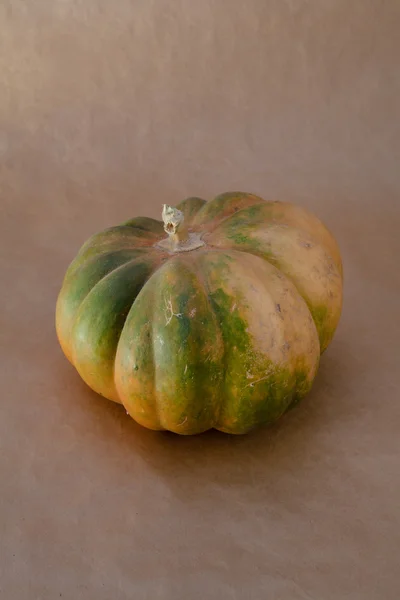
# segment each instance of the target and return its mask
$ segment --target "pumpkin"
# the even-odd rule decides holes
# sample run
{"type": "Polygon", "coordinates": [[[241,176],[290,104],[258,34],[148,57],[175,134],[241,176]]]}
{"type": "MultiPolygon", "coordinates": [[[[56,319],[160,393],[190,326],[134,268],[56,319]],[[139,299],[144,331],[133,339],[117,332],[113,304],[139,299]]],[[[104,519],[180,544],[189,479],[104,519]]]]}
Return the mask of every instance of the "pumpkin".
{"type": "Polygon", "coordinates": [[[151,430],[167,430],[181,434],[197,434],[213,428],[232,434],[244,434],[259,425],[274,422],[309,392],[318,369],[320,356],[331,342],[341,314],[343,277],[341,256],[335,239],[319,219],[302,208],[286,202],[268,201],[249,193],[224,193],[208,202],[196,197],[188,198],[175,207],[164,206],[161,221],[146,217],[137,217],[93,235],[81,248],[66,273],[56,306],[56,330],[63,352],[89,387],[110,400],[121,403],[136,422],[151,430]]]}

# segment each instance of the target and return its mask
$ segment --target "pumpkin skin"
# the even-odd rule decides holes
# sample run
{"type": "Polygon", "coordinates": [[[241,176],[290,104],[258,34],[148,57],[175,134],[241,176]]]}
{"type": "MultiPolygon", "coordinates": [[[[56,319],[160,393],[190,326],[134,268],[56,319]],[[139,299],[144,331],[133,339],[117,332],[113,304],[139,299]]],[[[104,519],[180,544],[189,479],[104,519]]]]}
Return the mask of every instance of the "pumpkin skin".
{"type": "Polygon", "coordinates": [[[122,404],[133,419],[149,429],[170,431],[181,434],[197,434],[213,428],[232,434],[244,434],[259,425],[274,422],[309,392],[317,372],[320,356],[331,342],[341,315],[343,275],[341,258],[337,242],[321,221],[304,209],[289,203],[266,201],[252,194],[235,192],[220,195],[208,202],[198,198],[188,198],[176,207],[181,212],[190,235],[197,235],[203,245],[192,250],[174,252],[162,245],[167,236],[162,222],[146,217],[138,217],[94,235],[84,244],[66,272],[56,307],[56,331],[63,351],[87,385],[100,395],[122,404]]]}

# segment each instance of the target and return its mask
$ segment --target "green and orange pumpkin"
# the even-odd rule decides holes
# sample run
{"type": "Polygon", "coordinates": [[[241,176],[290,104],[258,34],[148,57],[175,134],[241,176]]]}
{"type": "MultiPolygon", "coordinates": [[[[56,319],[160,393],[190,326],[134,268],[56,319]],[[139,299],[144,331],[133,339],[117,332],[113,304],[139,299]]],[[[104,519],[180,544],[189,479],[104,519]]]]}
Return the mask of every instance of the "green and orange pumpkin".
{"type": "Polygon", "coordinates": [[[256,426],[273,422],[305,396],[311,387],[317,371],[321,354],[331,341],[339,321],[342,305],[342,262],[337,242],[321,221],[304,209],[289,203],[269,201],[248,193],[225,193],[208,202],[198,198],[188,198],[174,208],[164,206],[163,221],[140,216],[94,235],[84,244],[67,270],[57,302],[56,313],[56,330],[63,352],[89,387],[106,398],[121,403],[135,421],[152,430],[168,430],[181,434],[197,434],[213,428],[232,434],[246,433],[256,426]]]}

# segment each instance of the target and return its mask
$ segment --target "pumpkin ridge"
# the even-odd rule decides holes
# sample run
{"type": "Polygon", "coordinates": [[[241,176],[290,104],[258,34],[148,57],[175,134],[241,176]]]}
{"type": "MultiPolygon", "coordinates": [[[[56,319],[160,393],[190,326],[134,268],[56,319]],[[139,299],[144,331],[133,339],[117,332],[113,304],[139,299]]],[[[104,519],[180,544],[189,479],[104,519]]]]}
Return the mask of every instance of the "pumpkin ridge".
{"type": "Polygon", "coordinates": [[[93,250],[100,254],[102,253],[102,245],[107,246],[107,243],[116,244],[115,249],[126,249],[147,248],[151,249],[155,241],[156,237],[153,233],[146,230],[137,228],[122,224],[109,227],[90,236],[82,245],[79,249],[74,261],[82,259],[87,251],[93,250]],[[110,239],[106,238],[110,235],[110,239]]]}
{"type": "MultiPolygon", "coordinates": [[[[155,266],[154,270],[151,271],[149,275],[144,281],[138,293],[134,299],[126,315],[119,335],[117,344],[115,350],[113,362],[113,380],[115,385],[115,378],[116,360],[118,349],[119,343],[129,315],[134,308],[136,302],[139,296],[145,288],[157,271],[161,269],[167,261],[166,259],[159,264],[155,266]]],[[[151,341],[152,345],[154,344],[153,335],[153,320],[151,319],[152,326],[151,327],[151,341]]],[[[156,414],[158,420],[160,423],[158,411],[157,402],[155,402],[155,406],[156,414]]],[[[155,305],[151,304],[152,309],[151,313],[154,314],[154,306],[155,305]]],[[[156,369],[154,369],[154,375],[156,378],[156,369]]]]}
{"type": "Polygon", "coordinates": [[[155,238],[159,237],[160,234],[157,233],[149,230],[142,226],[139,226],[135,224],[130,225],[128,224],[123,224],[121,225],[116,226],[119,227],[129,227],[129,229],[131,229],[133,233],[138,234],[138,237],[142,238],[144,237],[155,238]]]}
{"type": "MultiPolygon", "coordinates": [[[[215,257],[222,254],[221,259],[212,265],[207,275],[207,281],[215,272],[216,281],[221,280],[221,286],[207,284],[210,300],[221,325],[222,336],[224,343],[224,379],[225,385],[229,378],[235,376],[228,386],[236,387],[240,381],[237,377],[239,372],[246,369],[245,363],[240,361],[240,369],[236,371],[235,361],[243,359],[250,364],[257,364],[259,357],[256,345],[248,331],[248,322],[241,310],[242,301],[246,302],[246,298],[243,294],[243,290],[238,289],[234,291],[236,284],[230,277],[235,276],[235,270],[240,259],[239,253],[234,250],[226,250],[221,252],[210,250],[215,257]],[[236,266],[233,271],[229,268],[231,263],[236,266]],[[229,284],[227,289],[224,284],[225,280],[229,284]]],[[[248,420],[254,418],[252,413],[254,407],[249,399],[243,398],[244,387],[249,387],[250,383],[246,380],[238,390],[229,398],[225,390],[218,420],[215,429],[232,433],[242,433],[250,427],[248,420]],[[238,416],[232,423],[232,409],[234,405],[233,412],[238,416]]],[[[208,259],[204,258],[205,266],[210,264],[208,259]]],[[[256,382],[263,380],[264,376],[256,382]]],[[[239,277],[236,281],[240,281],[239,277]]]]}
{"type": "MultiPolygon", "coordinates": [[[[263,201],[258,203],[256,203],[253,205],[244,207],[238,210],[232,214],[228,216],[225,217],[216,224],[214,228],[210,229],[211,228],[208,228],[206,224],[204,225],[205,229],[204,235],[209,235],[207,234],[215,233],[220,226],[228,221],[237,215],[256,206],[264,205],[274,201],[263,201]]],[[[212,224],[212,221],[210,221],[210,224],[212,224]]]]}
{"type": "Polygon", "coordinates": [[[141,247],[137,248],[123,248],[116,250],[106,250],[95,255],[87,257],[81,264],[76,264],[72,263],[66,273],[63,281],[67,283],[71,276],[74,276],[92,264],[94,264],[99,260],[100,256],[102,260],[106,259],[112,256],[116,256],[125,252],[142,252],[141,256],[133,256],[120,265],[114,267],[109,271],[103,275],[101,279],[109,274],[115,269],[125,265],[126,263],[146,255],[154,254],[154,250],[151,248],[144,248],[141,247]]]}
{"type": "MultiPolygon", "coordinates": [[[[105,234],[120,233],[124,232],[129,234],[134,234],[139,232],[138,237],[142,238],[147,236],[148,233],[152,238],[155,234],[151,231],[140,228],[134,225],[129,225],[122,223],[123,224],[112,225],[100,231],[93,233],[83,244],[78,253],[79,256],[80,251],[86,247],[91,245],[96,239],[105,234]],[[138,231],[134,232],[136,228],[138,231]]],[[[133,239],[136,235],[132,235],[133,239]]]]}
{"type": "MultiPolygon", "coordinates": [[[[118,266],[114,268],[98,280],[89,291],[83,299],[78,309],[78,310],[83,302],[96,288],[99,285],[112,276],[117,272],[125,268],[135,262],[142,262],[142,257],[135,257],[118,266]]],[[[150,278],[155,271],[148,277],[150,278]]],[[[143,257],[146,260],[147,257],[143,257]]]]}
{"type": "Polygon", "coordinates": [[[107,251],[103,253],[89,257],[80,264],[76,258],[68,269],[64,277],[59,295],[56,304],[56,328],[57,336],[63,349],[66,353],[68,359],[71,363],[72,361],[68,347],[71,345],[71,334],[79,309],[92,289],[106,277],[115,271],[118,267],[123,267],[130,262],[137,259],[142,259],[144,255],[152,253],[151,249],[149,250],[140,248],[130,250],[124,249],[107,251]],[[96,279],[92,286],[87,288],[79,299],[75,306],[71,309],[67,307],[70,304],[71,294],[76,295],[78,290],[73,287],[79,277],[87,275],[87,270],[97,266],[103,274],[96,279]],[[118,263],[120,261],[116,260],[109,270],[104,264],[104,260],[115,258],[130,252],[139,252],[138,256],[127,257],[125,261],[118,263]],[[65,336],[64,328],[62,325],[68,313],[71,315],[69,319],[69,338],[65,336]],[[101,255],[101,261],[98,260],[101,255]]]}
{"type": "MultiPolygon", "coordinates": [[[[215,228],[206,232],[205,237],[219,233],[218,230],[221,226],[221,233],[224,234],[224,226],[229,224],[229,220],[233,220],[241,216],[241,213],[248,211],[250,213],[259,207],[265,207],[269,205],[279,206],[284,210],[297,210],[301,209],[305,216],[315,220],[312,224],[311,230],[304,226],[300,226],[296,217],[296,223],[290,222],[285,222],[289,215],[284,215],[283,219],[277,215],[272,215],[269,219],[267,215],[261,215],[261,221],[240,222],[235,225],[240,230],[244,227],[259,230],[272,227],[280,227],[293,229],[310,238],[310,241],[323,247],[335,264],[342,276],[342,261],[338,245],[332,233],[322,221],[312,213],[298,206],[288,202],[276,201],[264,201],[241,209],[218,222],[215,228]],[[316,223],[326,235],[328,239],[330,248],[328,248],[328,244],[323,242],[312,230],[316,223]],[[335,257],[331,251],[333,248],[335,252],[335,257]]],[[[250,218],[254,215],[249,214],[250,218]]]]}
{"type": "MultiPolygon", "coordinates": [[[[287,410],[288,406],[294,403],[295,398],[301,398],[312,383],[319,357],[319,343],[316,329],[305,301],[292,282],[273,265],[256,256],[229,249],[223,253],[235,268],[226,272],[226,276],[217,270],[217,280],[226,281],[229,286],[214,287],[209,296],[217,308],[216,312],[224,327],[223,336],[225,343],[225,360],[228,355],[230,375],[235,375],[229,385],[238,386],[235,393],[224,405],[223,418],[218,421],[217,429],[234,433],[242,433],[250,427],[254,417],[258,422],[263,413],[265,422],[272,422],[287,410]],[[241,285],[241,276],[236,273],[238,264],[241,264],[241,272],[250,274],[250,280],[259,281],[262,286],[257,289],[263,294],[268,294],[269,299],[265,306],[258,305],[259,317],[251,315],[245,307],[250,300],[250,307],[255,298],[254,293],[241,285]],[[300,312],[304,330],[308,334],[303,338],[299,337],[299,328],[293,327],[286,311],[290,311],[293,306],[300,312]],[[264,388],[265,400],[257,391],[254,400],[248,390],[258,384],[264,388]],[[235,362],[237,351],[245,360],[236,371],[235,362]],[[234,412],[239,415],[239,421],[231,422],[232,409],[235,405],[234,412]],[[269,271],[275,282],[271,289],[268,283],[269,271]],[[274,304],[280,298],[285,298],[284,305],[274,304]],[[282,390],[283,396],[278,400],[277,387],[282,390]],[[265,310],[267,316],[261,317],[265,310]],[[272,317],[271,330],[269,324],[272,317]]],[[[218,259],[210,273],[220,264],[218,259]]],[[[204,262],[209,263],[205,257],[204,262]]]]}
{"type": "MultiPolygon", "coordinates": [[[[223,380],[225,381],[228,368],[226,347],[221,325],[211,294],[211,291],[209,283],[203,272],[202,266],[199,261],[198,258],[207,253],[207,249],[201,250],[201,251],[192,255],[193,259],[186,256],[183,257],[186,263],[189,263],[189,270],[191,270],[199,282],[205,293],[206,299],[207,297],[209,307],[213,314],[218,327],[218,336],[222,339],[224,351],[223,352],[223,380]],[[193,268],[193,263],[196,263],[196,268],[193,268]]],[[[224,397],[221,393],[218,408],[216,412],[215,422],[213,428],[218,424],[221,412],[223,408],[224,397]]]]}
{"type": "MultiPolygon", "coordinates": [[[[142,256],[144,257],[134,257],[128,260],[120,265],[114,267],[108,272],[99,279],[87,293],[82,299],[79,305],[76,309],[76,315],[79,310],[82,304],[93,290],[107,278],[112,276],[117,271],[136,261],[140,262],[141,260],[145,260],[149,257],[142,256]]],[[[90,262],[97,262],[99,255],[91,258],[90,262]]],[[[87,266],[87,263],[84,262],[78,269],[84,266],[87,266]]],[[[109,253],[103,253],[102,258],[109,253]]],[[[149,253],[144,252],[145,255],[149,253]]],[[[122,253],[125,250],[121,250],[122,253]]],[[[73,324],[70,325],[73,327],[73,324]]]]}
{"type": "MultiPolygon", "coordinates": [[[[149,302],[150,309],[150,313],[148,316],[148,322],[150,323],[148,344],[151,344],[151,351],[150,353],[153,358],[152,363],[152,372],[154,393],[153,404],[154,414],[159,430],[166,431],[161,422],[160,412],[157,399],[157,370],[154,361],[154,317],[155,307],[154,302],[149,302]]],[[[149,293],[152,299],[154,300],[154,290],[150,289],[148,293],[146,288],[150,288],[150,282],[153,276],[165,265],[167,261],[165,261],[156,268],[150,275],[144,283],[132,304],[125,319],[118,341],[114,358],[113,369],[113,375],[115,386],[116,384],[116,360],[120,344],[129,315],[134,312],[142,295],[149,293]]]]}
{"type": "Polygon", "coordinates": [[[146,232],[151,235],[156,236],[163,235],[163,227],[162,222],[156,219],[149,217],[134,217],[123,222],[118,225],[120,227],[129,227],[133,229],[137,229],[146,232]],[[150,230],[149,226],[154,228],[150,230]]]}
{"type": "MultiPolygon", "coordinates": [[[[321,354],[326,349],[330,342],[336,329],[341,314],[342,306],[342,301],[335,311],[330,313],[324,304],[323,300],[317,303],[312,302],[306,289],[303,292],[299,285],[300,282],[295,280],[296,274],[287,273],[280,264],[280,256],[275,252],[270,252],[267,247],[263,242],[245,235],[239,232],[235,237],[224,232],[221,232],[226,238],[231,239],[235,246],[224,245],[224,239],[218,248],[228,250],[230,249],[260,257],[268,263],[273,265],[291,281],[307,304],[308,308],[319,333],[321,348],[321,354]],[[240,247],[240,244],[248,244],[253,242],[253,247],[240,247]],[[327,318],[330,317],[330,322],[326,325],[327,318]]],[[[315,238],[305,230],[293,225],[288,226],[271,222],[272,223],[263,223],[260,227],[253,223],[250,231],[260,232],[281,229],[285,231],[297,232],[308,238],[305,243],[311,242],[310,247],[317,247],[326,260],[326,265],[329,265],[329,272],[336,276],[341,280],[341,269],[332,255],[323,243],[315,238]]],[[[205,240],[210,248],[214,248],[212,239],[210,242],[206,235],[205,240]]],[[[212,236],[218,236],[219,232],[216,230],[211,233],[212,236]]]]}
{"type": "Polygon", "coordinates": [[[185,221],[189,226],[193,220],[197,216],[198,212],[203,208],[203,206],[208,203],[204,199],[197,197],[187,197],[174,207],[182,212],[183,212],[185,221]]]}
{"type": "MultiPolygon", "coordinates": [[[[201,267],[196,260],[192,260],[191,257],[197,257],[195,252],[190,256],[184,253],[182,253],[168,261],[169,262],[180,263],[186,270],[186,274],[182,273],[183,276],[191,276],[195,283],[194,287],[198,287],[201,291],[207,306],[207,311],[212,312],[212,317],[208,316],[208,320],[213,320],[218,329],[216,333],[216,339],[220,338],[222,344],[223,352],[222,356],[224,357],[221,379],[221,385],[225,378],[225,346],[218,318],[211,300],[206,282],[201,270],[201,267]]],[[[218,402],[218,406],[214,412],[212,420],[208,429],[211,429],[215,427],[218,421],[219,415],[223,405],[223,394],[217,394],[213,400],[218,402]]],[[[163,419],[160,417],[160,423],[163,424],[163,419]]],[[[203,399],[199,398],[199,402],[201,403],[203,399]]],[[[200,250],[198,254],[202,254],[200,250]]],[[[222,361],[219,358],[219,363],[222,361]]]]}
{"type": "MultiPolygon", "coordinates": [[[[220,194],[216,196],[211,200],[205,203],[196,214],[194,217],[194,221],[193,225],[195,229],[203,227],[207,233],[215,230],[219,225],[233,216],[238,214],[242,211],[260,205],[268,204],[269,202],[260,197],[255,194],[236,191],[238,192],[229,192],[224,194],[220,194]],[[246,206],[242,206],[242,208],[237,208],[233,213],[218,220],[216,224],[212,223],[218,218],[218,213],[209,215],[210,218],[204,222],[197,223],[196,221],[203,216],[202,211],[206,217],[209,211],[214,208],[213,204],[222,199],[225,198],[228,202],[236,199],[237,202],[243,201],[244,198],[250,199],[254,198],[255,202],[246,206]],[[214,229],[209,229],[210,225],[214,229]]],[[[225,204],[220,207],[221,212],[224,210],[225,204]]]]}
{"type": "Polygon", "coordinates": [[[128,373],[125,358],[127,354],[130,360],[129,371],[138,371],[137,356],[134,360],[134,364],[132,364],[132,352],[126,350],[126,336],[131,343],[133,338],[131,330],[127,336],[127,331],[132,319],[142,317],[141,310],[144,296],[146,309],[150,312],[144,314],[145,318],[140,318],[140,325],[137,329],[139,336],[144,336],[139,345],[135,339],[137,348],[146,348],[147,352],[150,356],[150,359],[146,365],[150,365],[150,378],[153,384],[151,390],[147,392],[145,396],[148,401],[150,399],[152,413],[149,421],[147,422],[146,427],[155,430],[166,430],[161,424],[155,389],[155,385],[156,371],[154,361],[154,333],[153,322],[155,310],[154,295],[155,290],[152,279],[154,275],[164,267],[167,261],[165,261],[156,267],[143,284],[139,292],[130,307],[119,336],[116,348],[113,364],[113,381],[119,397],[119,400],[124,407],[126,411],[136,422],[141,422],[132,413],[129,396],[127,396],[123,378],[128,373]],[[150,298],[145,297],[149,295],[150,293],[150,298]]]}
{"type": "Polygon", "coordinates": [[[146,424],[152,429],[165,429],[186,435],[207,430],[214,427],[221,396],[219,392],[223,383],[222,360],[224,349],[222,337],[216,341],[214,335],[217,331],[217,318],[212,312],[207,292],[200,281],[196,267],[184,255],[180,254],[165,263],[145,284],[132,306],[120,337],[115,364],[115,382],[122,402],[133,418],[146,424]]]}
{"type": "Polygon", "coordinates": [[[77,256],[67,269],[64,279],[64,281],[67,281],[71,275],[75,275],[80,269],[87,267],[90,263],[94,263],[100,259],[107,258],[108,255],[116,254],[126,252],[133,252],[138,253],[138,258],[140,253],[144,256],[144,255],[153,253],[154,251],[152,247],[145,247],[139,246],[137,247],[126,247],[111,249],[100,250],[96,253],[92,255],[85,257],[77,256]],[[79,264],[78,264],[81,259],[83,261],[79,264]]]}
{"type": "MultiPolygon", "coordinates": [[[[143,281],[146,282],[154,272],[154,260],[137,258],[127,262],[111,271],[93,286],[77,310],[71,322],[71,361],[84,380],[88,377],[92,378],[95,372],[91,374],[87,369],[87,357],[91,355],[98,356],[99,362],[108,365],[103,385],[100,381],[97,385],[97,392],[115,401],[119,401],[118,394],[115,389],[115,360],[119,339],[134,298],[137,296],[143,286],[143,281]],[[83,349],[79,331],[86,331],[94,315],[95,305],[91,305],[92,298],[96,303],[96,298],[102,286],[106,285],[107,281],[125,270],[131,269],[137,267],[143,266],[142,272],[130,281],[131,286],[127,291],[127,298],[116,295],[116,300],[121,306],[116,310],[122,311],[115,314],[115,320],[110,331],[114,331],[109,341],[102,342],[103,334],[96,333],[102,337],[89,338],[87,350],[83,349]],[[109,384],[113,383],[114,389],[110,391],[109,384]],[[107,389],[107,393],[102,393],[99,389],[107,389]],[[113,335],[117,335],[115,344],[113,340],[113,335]],[[103,342],[107,345],[102,346],[103,342]]],[[[110,313],[100,313],[102,322],[110,313]]]]}
{"type": "MultiPolygon", "coordinates": [[[[318,358],[317,363],[318,365],[320,354],[320,346],[317,326],[316,326],[314,317],[307,302],[294,282],[280,269],[267,260],[267,262],[277,274],[282,283],[286,281],[296,296],[296,301],[303,306],[309,316],[311,322],[316,336],[316,342],[318,345],[318,358]]],[[[270,289],[270,279],[265,280],[265,290],[272,301],[274,298],[273,290],[270,289]]],[[[252,265],[251,269],[255,277],[262,280],[262,275],[260,271],[259,265],[252,265]]],[[[296,375],[296,382],[293,389],[293,397],[291,403],[294,402],[294,398],[302,391],[299,388],[299,383],[296,375]]],[[[298,358],[297,363],[294,359],[294,356],[286,359],[290,364],[294,363],[297,367],[304,362],[304,359],[298,358]]],[[[282,324],[282,332],[286,345],[288,333],[286,323],[283,319],[282,324]]],[[[251,254],[249,255],[263,259],[257,255],[251,254]]],[[[279,306],[279,313],[281,313],[281,306],[279,306]]],[[[297,371],[294,368],[294,373],[297,371]]]]}
{"type": "MultiPolygon", "coordinates": [[[[300,290],[296,282],[290,275],[286,273],[268,257],[249,250],[241,249],[234,249],[237,251],[245,254],[249,254],[260,258],[274,267],[288,279],[295,287],[297,292],[306,304],[315,325],[318,331],[321,329],[328,313],[326,307],[322,305],[313,307],[308,299],[300,290]]],[[[326,347],[322,342],[328,340],[328,336],[325,334],[320,336],[323,338],[320,340],[321,350],[321,354],[325,351],[326,347]]]]}

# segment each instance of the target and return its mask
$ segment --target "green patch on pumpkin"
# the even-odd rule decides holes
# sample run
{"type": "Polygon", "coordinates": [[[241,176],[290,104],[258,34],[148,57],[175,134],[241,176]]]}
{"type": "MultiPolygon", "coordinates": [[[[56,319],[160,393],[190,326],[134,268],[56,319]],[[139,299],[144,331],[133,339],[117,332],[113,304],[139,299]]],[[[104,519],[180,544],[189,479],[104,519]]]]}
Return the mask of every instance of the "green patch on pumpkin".
{"type": "Polygon", "coordinates": [[[263,200],[251,194],[242,192],[227,192],[219,195],[210,201],[206,203],[197,216],[196,223],[203,223],[211,221],[222,215],[228,206],[236,202],[240,203],[241,200],[249,198],[253,198],[263,203],[263,200]]]}
{"type": "Polygon", "coordinates": [[[190,221],[199,211],[203,206],[207,204],[205,200],[201,198],[197,197],[189,197],[184,200],[176,206],[177,209],[183,212],[184,216],[186,222],[190,222],[190,221]]]}
{"type": "MultiPolygon", "coordinates": [[[[95,234],[88,239],[81,247],[70,268],[73,268],[73,265],[81,264],[85,261],[97,256],[100,258],[101,254],[114,251],[127,250],[133,250],[141,252],[149,252],[149,247],[143,246],[143,241],[149,240],[149,233],[141,229],[137,229],[133,227],[125,226],[116,226],[95,234]]],[[[150,234],[150,240],[156,239],[153,234],[150,234]]]]}
{"type": "Polygon", "coordinates": [[[155,308],[152,321],[155,390],[160,422],[166,428],[181,434],[197,433],[212,428],[215,424],[221,401],[221,388],[223,381],[223,352],[222,339],[218,339],[218,325],[211,309],[209,299],[196,274],[185,261],[185,257],[178,257],[168,263],[156,273],[151,282],[155,290],[153,300],[155,308]]]}
{"type": "Polygon", "coordinates": [[[136,230],[141,230],[145,232],[156,234],[158,236],[164,234],[164,229],[163,224],[161,221],[148,217],[140,217],[135,217],[124,222],[119,226],[124,227],[128,226],[136,230]]]}
{"type": "Polygon", "coordinates": [[[331,316],[326,306],[319,305],[321,306],[309,306],[310,311],[317,329],[318,334],[320,342],[321,353],[325,351],[333,337],[334,333],[333,328],[329,324],[331,320],[331,316]]]}
{"type": "Polygon", "coordinates": [[[273,422],[286,411],[290,404],[296,389],[296,375],[288,368],[281,368],[274,364],[264,355],[257,351],[248,330],[248,323],[240,316],[241,299],[227,294],[221,287],[210,294],[214,310],[218,317],[225,345],[225,394],[224,405],[221,412],[218,428],[231,433],[245,433],[257,425],[273,422]]]}
{"type": "Polygon", "coordinates": [[[114,361],[118,343],[125,321],[133,303],[147,279],[151,276],[155,266],[154,261],[138,259],[128,263],[113,271],[99,281],[86,296],[78,309],[71,333],[74,365],[87,384],[103,396],[109,397],[109,390],[114,391],[111,399],[115,399],[114,382],[114,361]]]}

